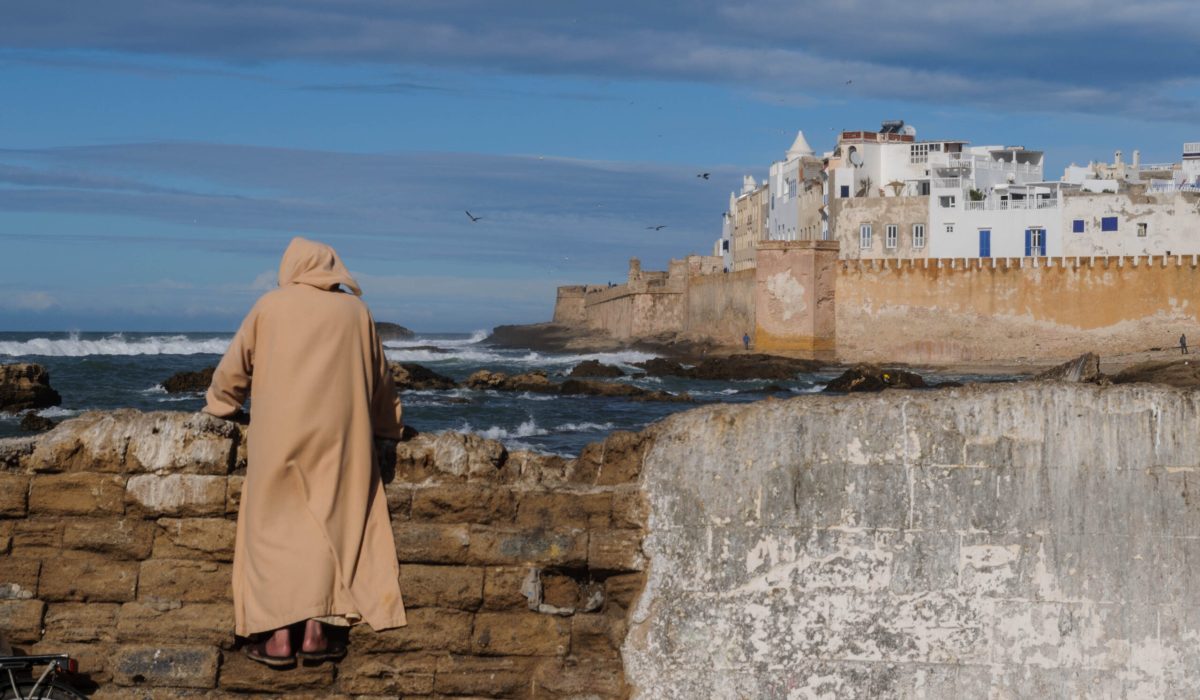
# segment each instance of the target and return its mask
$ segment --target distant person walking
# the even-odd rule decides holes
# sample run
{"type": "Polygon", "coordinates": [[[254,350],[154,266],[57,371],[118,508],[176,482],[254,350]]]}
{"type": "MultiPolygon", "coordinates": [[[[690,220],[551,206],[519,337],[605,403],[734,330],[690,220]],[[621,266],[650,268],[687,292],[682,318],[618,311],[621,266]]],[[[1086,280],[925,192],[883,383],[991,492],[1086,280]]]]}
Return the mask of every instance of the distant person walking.
{"type": "Polygon", "coordinates": [[[749,349],[750,341],[750,337],[748,333],[744,333],[742,340],[744,345],[744,348],[747,352],[749,349]]]}
{"type": "Polygon", "coordinates": [[[1188,354],[1187,347],[1187,342],[1185,333],[1180,335],[1179,341],[1179,345],[1181,349],[1182,354],[1188,354]]]}
{"type": "Polygon", "coordinates": [[[250,659],[272,666],[292,666],[298,658],[315,662],[344,656],[345,644],[329,639],[327,625],[346,627],[363,620],[378,630],[407,624],[398,581],[399,568],[381,477],[373,453],[375,436],[398,439],[401,433],[401,408],[375,326],[357,284],[330,246],[295,237],[284,253],[279,270],[279,288],[262,295],[246,317],[213,375],[204,412],[220,417],[235,416],[248,396],[252,400],[247,469],[238,513],[232,581],[236,635],[261,637],[242,648],[250,659]]]}

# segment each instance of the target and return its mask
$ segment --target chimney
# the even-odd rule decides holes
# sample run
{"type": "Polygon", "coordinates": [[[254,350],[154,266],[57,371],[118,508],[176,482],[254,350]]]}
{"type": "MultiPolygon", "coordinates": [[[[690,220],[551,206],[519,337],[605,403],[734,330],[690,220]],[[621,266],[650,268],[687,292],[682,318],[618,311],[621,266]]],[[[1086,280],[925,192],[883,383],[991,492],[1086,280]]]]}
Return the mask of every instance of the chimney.
{"type": "Polygon", "coordinates": [[[1140,150],[1135,149],[1132,154],[1132,167],[1136,169],[1140,164],[1140,150]]]}
{"type": "Polygon", "coordinates": [[[1116,150],[1114,154],[1114,166],[1118,166],[1122,165],[1122,150],[1116,150]]]}

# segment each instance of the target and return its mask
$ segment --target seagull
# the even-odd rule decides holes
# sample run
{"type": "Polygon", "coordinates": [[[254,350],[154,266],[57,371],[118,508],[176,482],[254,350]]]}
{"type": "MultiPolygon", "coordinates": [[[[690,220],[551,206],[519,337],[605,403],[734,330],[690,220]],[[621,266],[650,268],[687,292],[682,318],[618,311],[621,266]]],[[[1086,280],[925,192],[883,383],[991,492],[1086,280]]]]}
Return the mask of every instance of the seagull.
{"type": "Polygon", "coordinates": [[[470,219],[472,222],[476,222],[484,217],[480,216],[475,216],[470,213],[469,210],[464,210],[466,214],[470,219]]]}
{"type": "Polygon", "coordinates": [[[647,226],[646,229],[649,230],[653,230],[657,231],[667,227],[665,226],[667,225],[659,225],[655,226],[647,226]]]}
{"type": "Polygon", "coordinates": [[[851,80],[847,80],[846,79],[845,84],[848,85],[852,84],[853,81],[851,80]]]}
{"type": "Polygon", "coordinates": [[[705,173],[701,173],[696,175],[696,177],[706,180],[710,179],[710,173],[706,172],[705,173]]]}

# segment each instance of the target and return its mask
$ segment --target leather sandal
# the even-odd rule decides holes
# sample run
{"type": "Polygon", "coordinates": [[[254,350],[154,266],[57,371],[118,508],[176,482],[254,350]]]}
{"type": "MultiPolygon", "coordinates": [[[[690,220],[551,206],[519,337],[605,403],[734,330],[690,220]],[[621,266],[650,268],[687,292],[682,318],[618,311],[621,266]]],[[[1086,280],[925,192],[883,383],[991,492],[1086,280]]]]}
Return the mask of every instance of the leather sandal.
{"type": "Polygon", "coordinates": [[[269,655],[266,650],[266,641],[243,645],[242,650],[245,656],[255,661],[271,667],[278,668],[294,665],[296,662],[296,655],[280,656],[269,655]]]}
{"type": "Polygon", "coordinates": [[[314,651],[300,651],[295,655],[300,659],[307,661],[324,661],[329,660],[334,661],[339,660],[345,656],[347,652],[347,648],[345,644],[327,639],[326,649],[314,651]]]}

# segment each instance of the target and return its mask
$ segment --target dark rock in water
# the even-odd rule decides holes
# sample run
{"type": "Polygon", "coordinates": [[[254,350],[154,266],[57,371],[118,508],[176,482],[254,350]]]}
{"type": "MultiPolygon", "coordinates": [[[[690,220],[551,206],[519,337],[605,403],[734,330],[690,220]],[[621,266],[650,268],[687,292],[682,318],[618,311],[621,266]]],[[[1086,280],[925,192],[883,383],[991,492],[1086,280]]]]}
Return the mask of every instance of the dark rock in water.
{"type": "Polygon", "coordinates": [[[569,379],[560,386],[558,393],[565,395],[578,395],[628,398],[639,401],[686,402],[693,402],[692,396],[685,394],[673,394],[663,391],[653,391],[627,384],[574,379],[569,379]]]}
{"type": "Polygon", "coordinates": [[[1034,380],[1071,382],[1075,383],[1096,383],[1105,378],[1100,369],[1100,359],[1097,354],[1089,352],[1069,361],[1042,372],[1034,376],[1034,380]]]}
{"type": "Polygon", "coordinates": [[[1115,384],[1138,383],[1149,383],[1162,384],[1179,388],[1200,388],[1200,360],[1177,360],[1173,361],[1154,361],[1137,364],[1124,369],[1110,379],[1115,384]]]}
{"type": "Polygon", "coordinates": [[[56,424],[54,421],[39,415],[34,411],[28,411],[22,417],[20,424],[20,429],[29,432],[43,432],[48,431],[54,428],[56,424]]]}
{"type": "Polygon", "coordinates": [[[544,371],[536,371],[510,376],[504,373],[487,370],[479,370],[471,375],[465,382],[466,387],[479,390],[526,391],[545,393],[556,393],[560,386],[549,380],[544,371]]]}
{"type": "Polygon", "coordinates": [[[215,366],[196,371],[180,371],[162,382],[162,387],[169,393],[205,393],[211,384],[215,366]]]}
{"type": "Polygon", "coordinates": [[[557,352],[572,351],[609,351],[625,348],[626,344],[603,333],[585,328],[579,328],[551,323],[524,325],[498,325],[484,342],[490,345],[512,348],[527,348],[539,351],[557,352]]]}
{"type": "Polygon", "coordinates": [[[451,352],[448,349],[432,345],[419,345],[415,346],[406,346],[402,349],[406,351],[424,351],[439,354],[445,354],[451,352]]]}
{"type": "Polygon", "coordinates": [[[55,406],[61,404],[61,396],[51,387],[49,374],[44,367],[31,363],[0,365],[0,411],[14,412],[55,406]]]}
{"type": "Polygon", "coordinates": [[[389,367],[392,377],[397,389],[401,391],[410,390],[445,390],[457,388],[459,384],[453,379],[415,363],[402,363],[390,362],[389,367]]]}
{"type": "Polygon", "coordinates": [[[926,388],[927,384],[919,375],[903,370],[885,369],[869,364],[860,364],[854,366],[832,381],[824,388],[824,392],[854,393],[859,392],[875,392],[890,388],[926,388]]]}
{"type": "Polygon", "coordinates": [[[382,341],[408,340],[415,337],[415,333],[407,328],[397,324],[377,321],[375,324],[376,331],[382,341]]]}
{"type": "Polygon", "coordinates": [[[818,371],[823,365],[818,361],[783,357],[764,354],[747,354],[705,358],[693,367],[688,368],[675,361],[657,358],[636,365],[652,376],[674,376],[694,379],[717,380],[778,379],[792,379],[796,374],[818,371]]]}
{"type": "Polygon", "coordinates": [[[622,377],[626,375],[621,369],[615,366],[603,364],[596,360],[586,360],[575,366],[571,371],[568,376],[572,377],[589,378],[607,378],[622,377]]]}

